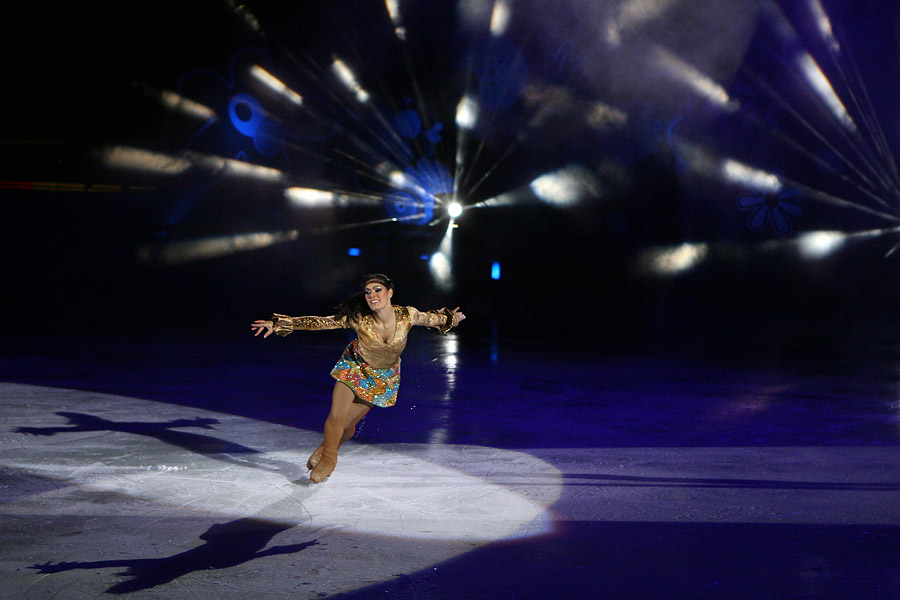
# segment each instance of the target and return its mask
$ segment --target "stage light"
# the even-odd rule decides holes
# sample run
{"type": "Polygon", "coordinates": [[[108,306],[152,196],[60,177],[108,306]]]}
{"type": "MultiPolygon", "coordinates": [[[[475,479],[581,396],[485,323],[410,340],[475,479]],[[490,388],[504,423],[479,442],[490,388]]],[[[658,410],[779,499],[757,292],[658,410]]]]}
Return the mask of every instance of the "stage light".
{"type": "Polygon", "coordinates": [[[841,48],[839,43],[834,36],[832,24],[821,3],[819,0],[807,0],[810,10],[813,14],[814,19],[821,35],[830,48],[835,54],[840,53],[841,48]]]}
{"type": "Polygon", "coordinates": [[[746,185],[754,190],[765,193],[776,194],[782,190],[782,179],[777,175],[756,169],[732,159],[726,159],[721,166],[721,173],[726,180],[734,183],[746,185]]]}
{"type": "Polygon", "coordinates": [[[586,169],[578,165],[570,165],[562,169],[542,175],[531,182],[530,188],[537,197],[546,203],[563,207],[575,205],[582,200],[597,196],[600,192],[599,184],[592,174],[586,169]]]}
{"type": "Polygon", "coordinates": [[[452,266],[449,257],[441,252],[437,252],[430,257],[429,264],[429,270],[435,283],[440,290],[449,292],[452,288],[452,266]]]}
{"type": "Polygon", "coordinates": [[[499,37],[503,35],[508,29],[511,13],[507,0],[495,0],[491,16],[490,30],[492,35],[499,37]]]}
{"type": "Polygon", "coordinates": [[[302,97],[296,92],[292,90],[285,84],[262,68],[255,64],[250,70],[250,74],[260,82],[270,89],[297,106],[302,106],[303,102],[302,97]]]}
{"type": "Polygon", "coordinates": [[[797,61],[803,75],[831,112],[839,122],[852,131],[857,132],[855,123],[838,97],[830,83],[813,58],[807,53],[803,53],[798,56],[797,61]]]}
{"type": "Polygon", "coordinates": [[[284,173],[279,170],[238,160],[192,153],[182,157],[177,157],[133,147],[117,146],[104,150],[100,161],[107,167],[130,169],[162,175],[175,176],[184,174],[194,167],[203,172],[214,173],[218,176],[247,178],[272,183],[281,183],[284,179],[284,173]]]}
{"type": "Polygon", "coordinates": [[[429,270],[436,285],[441,291],[446,292],[452,291],[454,286],[453,277],[453,238],[454,224],[451,218],[440,244],[437,252],[430,257],[429,264],[429,270]]]}
{"type": "Polygon", "coordinates": [[[463,209],[462,205],[458,202],[454,201],[449,204],[447,210],[448,214],[451,218],[455,218],[459,217],[462,213],[463,209]]]}
{"type": "Polygon", "coordinates": [[[315,189],[295,187],[285,189],[285,195],[295,206],[310,207],[320,207],[333,205],[335,198],[335,193],[328,191],[315,189]]]}
{"type": "Polygon", "coordinates": [[[401,40],[406,40],[406,30],[403,25],[398,3],[398,0],[385,0],[386,7],[394,27],[395,35],[401,40]]]}
{"type": "Polygon", "coordinates": [[[831,254],[843,246],[848,236],[844,233],[835,231],[817,231],[804,234],[797,239],[800,254],[803,258],[810,259],[820,259],[831,254]]]}
{"type": "Polygon", "coordinates": [[[423,195],[428,194],[427,190],[421,185],[415,176],[411,176],[403,171],[396,170],[389,173],[389,182],[396,188],[402,190],[409,190],[423,195]]]}
{"type": "Polygon", "coordinates": [[[273,183],[281,183],[285,177],[284,173],[280,170],[243,161],[215,156],[192,155],[197,164],[209,170],[228,176],[240,177],[273,183]]]}
{"type": "Polygon", "coordinates": [[[290,231],[270,233],[264,232],[224,236],[168,243],[158,248],[147,246],[140,248],[138,252],[138,258],[144,262],[157,262],[167,265],[177,265],[220,257],[263,248],[295,240],[299,234],[295,229],[290,231]]]}
{"type": "Polygon", "coordinates": [[[712,79],[667,49],[658,46],[654,49],[658,64],[674,78],[687,86],[700,96],[724,110],[730,112],[738,111],[739,105],[736,101],[732,101],[726,90],[712,79]]]}
{"type": "Polygon", "coordinates": [[[185,173],[192,165],[191,161],[181,157],[177,157],[133,147],[117,146],[104,151],[101,161],[107,166],[151,172],[156,174],[173,176],[185,173]]]}
{"type": "Polygon", "coordinates": [[[685,243],[675,247],[654,249],[644,252],[638,261],[639,269],[644,272],[654,275],[666,276],[679,274],[694,268],[708,256],[709,248],[706,243],[685,243]]]}
{"type": "Polygon", "coordinates": [[[348,66],[340,59],[334,58],[332,65],[332,70],[342,84],[349,90],[354,93],[355,97],[360,103],[364,104],[368,102],[370,98],[369,94],[358,82],[354,74],[348,66]]]}
{"type": "Polygon", "coordinates": [[[514,206],[528,199],[535,200],[528,189],[524,188],[502,193],[498,195],[481,201],[468,208],[493,208],[514,206]]]}
{"type": "Polygon", "coordinates": [[[456,123],[461,129],[470,130],[477,124],[479,108],[477,101],[466,94],[460,101],[457,106],[456,113],[456,123]]]}
{"type": "Polygon", "coordinates": [[[406,176],[402,171],[396,170],[389,173],[389,178],[392,185],[398,188],[403,188],[409,186],[410,182],[406,176]]]}
{"type": "Polygon", "coordinates": [[[172,110],[201,120],[208,121],[217,119],[215,112],[211,109],[202,104],[191,100],[171,91],[164,90],[157,93],[157,97],[164,106],[172,110]]]}

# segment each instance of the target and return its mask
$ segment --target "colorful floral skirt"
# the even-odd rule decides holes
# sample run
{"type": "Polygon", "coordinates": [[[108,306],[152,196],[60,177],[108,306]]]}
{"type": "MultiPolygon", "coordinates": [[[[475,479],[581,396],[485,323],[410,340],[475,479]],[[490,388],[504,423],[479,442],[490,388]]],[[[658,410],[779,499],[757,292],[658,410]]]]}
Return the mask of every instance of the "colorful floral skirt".
{"type": "Polygon", "coordinates": [[[393,366],[386,368],[375,368],[368,364],[359,352],[358,347],[358,340],[353,340],[345,349],[340,359],[330,373],[333,378],[349,386],[359,398],[380,407],[389,407],[395,405],[400,382],[400,358],[393,366]]]}

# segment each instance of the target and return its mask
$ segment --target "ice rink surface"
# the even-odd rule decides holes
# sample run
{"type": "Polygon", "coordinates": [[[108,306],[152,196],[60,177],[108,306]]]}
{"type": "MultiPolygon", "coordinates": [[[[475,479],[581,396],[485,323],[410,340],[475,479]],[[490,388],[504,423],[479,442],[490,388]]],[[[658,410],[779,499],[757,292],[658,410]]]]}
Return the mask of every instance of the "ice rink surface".
{"type": "Polygon", "coordinates": [[[367,416],[356,438],[342,448],[336,472],[324,484],[310,484],[304,462],[320,440],[330,385],[327,375],[329,340],[302,344],[233,342],[147,343],[46,340],[6,346],[3,361],[9,382],[0,384],[0,529],[3,596],[13,598],[93,598],[124,593],[140,598],[850,598],[900,597],[900,457],[897,453],[898,410],[890,374],[838,364],[762,368],[623,355],[576,357],[552,348],[488,348],[425,335],[408,348],[399,404],[367,416]]]}

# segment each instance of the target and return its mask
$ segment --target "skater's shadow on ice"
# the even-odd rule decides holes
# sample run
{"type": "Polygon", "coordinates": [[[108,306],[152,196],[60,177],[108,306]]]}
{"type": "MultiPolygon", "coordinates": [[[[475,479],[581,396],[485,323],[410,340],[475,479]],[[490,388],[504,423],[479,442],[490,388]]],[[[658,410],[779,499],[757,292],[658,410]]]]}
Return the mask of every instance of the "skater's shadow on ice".
{"type": "Polygon", "coordinates": [[[111,560],[36,564],[30,567],[42,574],[58,573],[63,571],[121,567],[127,568],[120,574],[130,578],[111,587],[106,591],[114,594],[135,592],[168,583],[191,572],[230,568],[254,560],[270,556],[295,553],[317,544],[317,540],[288,545],[274,546],[263,550],[275,535],[292,528],[293,525],[252,518],[242,518],[228,523],[212,525],[200,538],[205,544],[178,554],[163,558],[111,560]]]}

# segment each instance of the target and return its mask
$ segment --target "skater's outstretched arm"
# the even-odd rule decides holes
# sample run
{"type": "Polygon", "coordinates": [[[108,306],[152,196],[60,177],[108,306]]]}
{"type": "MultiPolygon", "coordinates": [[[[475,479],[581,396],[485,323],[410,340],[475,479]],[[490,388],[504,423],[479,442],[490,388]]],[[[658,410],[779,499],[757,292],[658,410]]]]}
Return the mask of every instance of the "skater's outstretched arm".
{"type": "Polygon", "coordinates": [[[417,325],[435,328],[443,334],[445,334],[462,321],[467,317],[457,307],[451,311],[451,310],[445,307],[437,310],[423,311],[419,311],[413,307],[409,307],[410,318],[412,325],[417,325]]]}
{"type": "Polygon", "coordinates": [[[275,313],[270,320],[255,320],[251,325],[256,336],[263,332],[263,337],[269,337],[273,332],[283,337],[296,330],[321,330],[349,328],[347,319],[338,319],[333,316],[306,316],[296,317],[275,313]]]}

